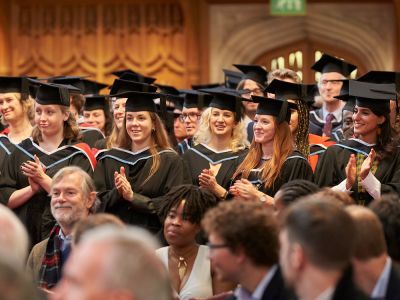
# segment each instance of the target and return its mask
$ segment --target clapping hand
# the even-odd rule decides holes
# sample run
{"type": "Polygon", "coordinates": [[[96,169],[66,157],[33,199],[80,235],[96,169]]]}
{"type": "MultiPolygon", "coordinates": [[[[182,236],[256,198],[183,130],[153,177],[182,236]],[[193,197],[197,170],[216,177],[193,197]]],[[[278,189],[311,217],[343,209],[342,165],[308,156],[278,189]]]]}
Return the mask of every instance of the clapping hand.
{"type": "Polygon", "coordinates": [[[115,185],[119,193],[124,199],[129,201],[133,201],[134,197],[134,194],[131,186],[126,176],[124,167],[120,167],[120,173],[116,172],[114,172],[114,177],[115,185]]]}

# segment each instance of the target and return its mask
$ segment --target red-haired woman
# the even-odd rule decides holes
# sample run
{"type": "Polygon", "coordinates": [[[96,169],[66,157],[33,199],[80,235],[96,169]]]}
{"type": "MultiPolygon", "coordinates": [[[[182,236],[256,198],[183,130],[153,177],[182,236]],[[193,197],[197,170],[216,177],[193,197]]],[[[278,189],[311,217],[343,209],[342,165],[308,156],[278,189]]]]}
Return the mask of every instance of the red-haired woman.
{"type": "Polygon", "coordinates": [[[289,125],[291,112],[288,102],[279,100],[252,96],[253,100],[259,102],[254,122],[254,138],[247,156],[239,166],[234,174],[234,178],[239,178],[230,189],[230,193],[236,197],[246,200],[252,200],[256,199],[273,204],[273,196],[278,191],[282,184],[294,179],[300,179],[313,180],[313,174],[310,166],[307,160],[295,148],[289,125]]]}

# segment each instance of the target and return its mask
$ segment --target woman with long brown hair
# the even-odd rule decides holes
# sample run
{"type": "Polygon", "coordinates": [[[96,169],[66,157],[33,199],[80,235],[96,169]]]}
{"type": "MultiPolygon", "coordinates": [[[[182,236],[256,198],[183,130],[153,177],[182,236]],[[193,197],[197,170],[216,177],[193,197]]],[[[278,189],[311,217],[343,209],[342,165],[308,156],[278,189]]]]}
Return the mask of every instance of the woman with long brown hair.
{"type": "Polygon", "coordinates": [[[139,225],[155,232],[161,228],[161,224],[155,214],[150,214],[146,212],[151,199],[165,194],[174,186],[184,183],[184,168],[183,161],[171,147],[165,128],[160,118],[156,113],[156,107],[153,99],[159,98],[160,94],[140,92],[126,92],[115,96],[119,98],[126,98],[125,115],[118,142],[118,146],[108,150],[103,150],[98,153],[97,158],[98,162],[94,177],[97,189],[100,193],[100,197],[108,206],[108,212],[115,214],[127,223],[139,225]],[[140,205],[144,205],[146,209],[141,209],[140,205]]]}
{"type": "Polygon", "coordinates": [[[54,224],[54,220],[50,212],[50,201],[49,194],[52,178],[57,171],[66,166],[77,165],[89,173],[93,172],[95,160],[91,153],[90,148],[85,144],[78,144],[79,130],[74,117],[69,112],[69,93],[66,87],[41,83],[38,88],[35,98],[35,126],[32,132],[32,136],[22,141],[11,154],[0,179],[0,201],[15,211],[27,227],[33,245],[47,237],[54,224]]]}
{"type": "Polygon", "coordinates": [[[354,129],[354,135],[358,137],[345,140],[328,148],[319,161],[316,170],[316,183],[320,186],[330,186],[337,190],[351,192],[351,196],[358,204],[367,205],[373,199],[380,199],[381,194],[393,192],[400,193],[400,152],[398,146],[398,137],[390,123],[390,99],[396,99],[394,84],[377,84],[361,82],[350,80],[348,95],[342,94],[339,99],[347,100],[353,97],[356,101],[353,113],[354,129]]]}
{"type": "Polygon", "coordinates": [[[289,125],[290,117],[290,107],[288,102],[280,100],[254,96],[251,98],[259,103],[256,114],[254,124],[254,138],[247,155],[236,171],[233,177],[237,179],[234,184],[230,189],[230,193],[236,197],[246,200],[252,200],[256,199],[273,204],[273,196],[279,189],[282,184],[294,179],[303,179],[312,180],[313,174],[306,158],[298,151],[295,148],[289,125]]]}

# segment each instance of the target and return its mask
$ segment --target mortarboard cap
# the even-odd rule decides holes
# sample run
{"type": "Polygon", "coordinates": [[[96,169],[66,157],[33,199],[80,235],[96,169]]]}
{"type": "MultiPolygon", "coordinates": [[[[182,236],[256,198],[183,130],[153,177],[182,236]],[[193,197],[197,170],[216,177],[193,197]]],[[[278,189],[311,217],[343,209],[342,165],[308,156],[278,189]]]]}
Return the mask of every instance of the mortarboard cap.
{"type": "Polygon", "coordinates": [[[304,102],[311,104],[314,102],[314,97],[317,89],[315,84],[308,84],[294,83],[275,79],[265,88],[265,92],[273,93],[277,99],[286,100],[301,100],[304,102]]]}
{"type": "Polygon", "coordinates": [[[394,83],[396,86],[396,91],[400,93],[400,72],[390,71],[370,71],[357,79],[357,81],[385,84],[394,83]]]}
{"type": "Polygon", "coordinates": [[[36,102],[43,105],[53,105],[70,106],[70,101],[69,96],[70,96],[68,88],[66,86],[55,84],[40,83],[37,87],[35,98],[36,102]]]}
{"type": "Polygon", "coordinates": [[[221,84],[217,83],[207,83],[209,84],[204,84],[192,85],[192,89],[195,90],[199,90],[212,88],[216,88],[221,86],[221,84]]]}
{"type": "Polygon", "coordinates": [[[180,90],[181,93],[184,94],[184,100],[183,107],[188,108],[196,108],[203,109],[204,107],[208,107],[209,104],[212,98],[212,95],[194,90],[180,90]]]}
{"type": "Polygon", "coordinates": [[[86,79],[85,80],[85,76],[58,76],[56,77],[48,78],[48,82],[53,83],[60,84],[71,85],[79,89],[80,91],[83,95],[93,94],[97,94],[101,91],[100,90],[105,88],[108,86],[105,84],[94,81],[86,79]]]}
{"type": "Polygon", "coordinates": [[[348,77],[352,71],[354,71],[357,67],[354,65],[344,60],[327,54],[323,54],[319,60],[312,65],[311,69],[322,73],[336,72],[342,74],[343,76],[348,77]]]}
{"type": "Polygon", "coordinates": [[[368,108],[375,114],[379,116],[384,115],[390,113],[390,106],[389,101],[392,99],[396,99],[395,84],[379,84],[356,81],[357,80],[348,80],[348,94],[342,94],[334,97],[345,101],[355,99],[355,104],[359,107],[363,107],[368,108]]]}
{"type": "Polygon", "coordinates": [[[125,109],[126,112],[132,112],[143,111],[156,112],[156,105],[153,99],[160,98],[160,95],[157,93],[144,92],[132,91],[126,91],[128,92],[123,92],[119,94],[114,95],[115,97],[120,98],[127,98],[125,109]]]}
{"type": "Polygon", "coordinates": [[[285,121],[288,122],[290,121],[291,113],[290,109],[292,108],[286,100],[273,99],[259,96],[252,96],[252,101],[259,104],[257,108],[256,114],[261,115],[270,115],[276,117],[279,124],[285,121]]]}
{"type": "Polygon", "coordinates": [[[85,96],[85,102],[83,110],[86,111],[90,111],[100,109],[105,110],[103,111],[108,112],[110,111],[109,100],[109,96],[105,95],[88,95],[90,96],[85,96]]]}
{"type": "Polygon", "coordinates": [[[123,92],[133,91],[142,92],[148,92],[152,93],[157,91],[157,87],[149,84],[119,79],[115,79],[114,82],[111,87],[110,94],[110,95],[119,94],[123,92]]]}
{"type": "Polygon", "coordinates": [[[111,73],[121,79],[139,82],[142,83],[152,84],[153,83],[156,81],[156,78],[150,77],[134,71],[130,69],[125,69],[123,70],[116,71],[111,73]]]}
{"type": "Polygon", "coordinates": [[[238,123],[242,116],[242,101],[246,101],[249,99],[243,99],[240,95],[236,90],[220,87],[215,87],[217,88],[203,89],[201,91],[211,94],[213,97],[208,107],[212,107],[224,110],[228,110],[235,113],[235,119],[238,123]]]}
{"type": "Polygon", "coordinates": [[[3,76],[5,77],[0,77],[0,93],[19,93],[22,95],[21,99],[24,100],[28,98],[29,92],[29,81],[27,77],[9,77],[3,76]]]}
{"type": "Polygon", "coordinates": [[[223,69],[224,75],[224,83],[225,87],[229,88],[236,89],[238,85],[243,79],[244,75],[243,73],[230,70],[227,69],[223,69]]]}
{"type": "Polygon", "coordinates": [[[257,65],[249,65],[235,64],[233,65],[237,68],[244,74],[242,79],[249,79],[254,81],[264,86],[266,85],[267,77],[268,73],[264,67],[257,65]]]}

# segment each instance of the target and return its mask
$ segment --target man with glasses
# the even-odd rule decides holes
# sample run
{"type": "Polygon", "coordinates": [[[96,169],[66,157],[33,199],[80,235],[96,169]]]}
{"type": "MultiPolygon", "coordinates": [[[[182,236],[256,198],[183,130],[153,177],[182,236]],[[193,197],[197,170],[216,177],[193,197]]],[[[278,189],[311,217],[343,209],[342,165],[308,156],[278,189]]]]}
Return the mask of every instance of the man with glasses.
{"type": "Polygon", "coordinates": [[[284,284],[280,269],[278,266],[279,256],[278,223],[272,214],[262,203],[235,201],[224,202],[207,212],[203,220],[202,225],[209,237],[210,259],[216,273],[220,280],[231,281],[239,285],[230,299],[259,299],[282,300],[290,298],[284,284]]]}
{"type": "Polygon", "coordinates": [[[335,141],[339,138],[335,135],[335,131],[340,130],[342,125],[342,116],[343,102],[334,97],[339,95],[343,84],[343,80],[349,77],[351,72],[355,70],[356,66],[336,57],[325,54],[324,53],[322,56],[311,68],[321,74],[318,84],[319,93],[322,99],[322,108],[310,112],[310,121],[309,132],[316,135],[332,137],[335,141]]]}
{"type": "Polygon", "coordinates": [[[212,98],[211,95],[194,90],[182,90],[181,92],[185,94],[182,112],[178,119],[184,124],[186,131],[187,138],[178,144],[178,153],[183,154],[187,150],[191,148],[193,144],[192,139],[198,128],[199,124],[200,117],[204,107],[207,107],[212,98]]]}

